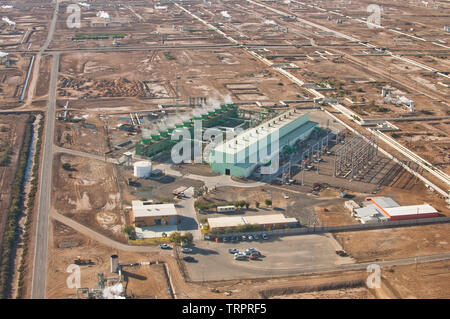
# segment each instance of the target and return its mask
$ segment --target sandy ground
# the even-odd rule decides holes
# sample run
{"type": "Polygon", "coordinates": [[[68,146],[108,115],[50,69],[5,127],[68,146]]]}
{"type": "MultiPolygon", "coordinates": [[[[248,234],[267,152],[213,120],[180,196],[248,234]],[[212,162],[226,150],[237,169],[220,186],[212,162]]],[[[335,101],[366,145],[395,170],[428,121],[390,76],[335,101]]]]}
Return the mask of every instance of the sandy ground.
{"type": "Polygon", "coordinates": [[[103,156],[108,149],[106,143],[106,135],[103,122],[101,120],[98,115],[94,114],[74,113],[71,112],[69,116],[75,119],[85,118],[85,124],[89,125],[89,128],[83,126],[82,123],[66,123],[58,121],[56,127],[55,142],[58,146],[88,153],[103,156]],[[90,128],[90,125],[94,125],[96,128],[90,128]]]}
{"type": "Polygon", "coordinates": [[[120,193],[115,178],[115,174],[112,164],[87,158],[65,154],[57,154],[54,163],[53,186],[55,190],[53,198],[53,208],[57,211],[101,232],[118,240],[125,240],[122,230],[124,223],[120,210],[120,193]],[[67,171],[62,168],[62,163],[70,163],[72,171],[67,171]]]}
{"type": "Polygon", "coordinates": [[[337,240],[348,253],[359,262],[368,261],[379,259],[390,259],[441,253],[448,252],[450,245],[450,224],[419,226],[375,230],[337,233],[333,234],[337,240]]]}

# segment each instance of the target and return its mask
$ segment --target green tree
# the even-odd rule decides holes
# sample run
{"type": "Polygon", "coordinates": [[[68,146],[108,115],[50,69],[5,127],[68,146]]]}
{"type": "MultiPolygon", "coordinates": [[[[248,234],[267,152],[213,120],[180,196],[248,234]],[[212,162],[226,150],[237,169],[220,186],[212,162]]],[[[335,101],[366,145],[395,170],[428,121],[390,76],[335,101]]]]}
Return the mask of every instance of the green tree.
{"type": "Polygon", "coordinates": [[[270,199],[266,199],[264,203],[265,203],[266,206],[271,206],[272,205],[272,201],[270,199]]]}
{"type": "Polygon", "coordinates": [[[67,170],[71,170],[71,165],[68,163],[63,163],[62,166],[63,169],[69,171],[67,170]]]}
{"type": "Polygon", "coordinates": [[[192,233],[186,233],[185,235],[181,236],[181,241],[187,243],[187,244],[191,244],[193,241],[193,237],[192,233]]]}
{"type": "Polygon", "coordinates": [[[182,237],[180,233],[178,232],[174,232],[169,236],[169,240],[174,243],[177,244],[179,244],[181,241],[182,237]]]}
{"type": "Polygon", "coordinates": [[[123,228],[123,232],[127,234],[129,236],[133,233],[134,229],[134,227],[130,225],[128,225],[123,228]]]}
{"type": "Polygon", "coordinates": [[[255,207],[258,208],[260,207],[260,204],[257,200],[255,203],[255,207]]]}

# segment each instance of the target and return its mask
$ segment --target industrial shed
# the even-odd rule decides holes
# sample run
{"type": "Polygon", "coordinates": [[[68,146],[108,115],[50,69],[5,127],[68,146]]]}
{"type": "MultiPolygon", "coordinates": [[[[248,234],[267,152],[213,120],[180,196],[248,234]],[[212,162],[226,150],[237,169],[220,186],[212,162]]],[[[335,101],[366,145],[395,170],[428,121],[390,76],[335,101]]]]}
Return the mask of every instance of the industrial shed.
{"type": "Polygon", "coordinates": [[[364,207],[360,208],[355,208],[352,215],[363,224],[388,221],[402,220],[437,217],[439,212],[429,204],[401,206],[391,198],[387,197],[373,197],[371,198],[366,198],[365,202],[363,202],[364,207]]]}
{"type": "Polygon", "coordinates": [[[289,218],[281,214],[275,214],[271,215],[261,215],[240,217],[226,217],[208,218],[208,223],[210,231],[219,230],[232,229],[239,226],[248,225],[258,225],[262,228],[278,229],[285,228],[289,226],[294,227],[298,226],[298,221],[294,218],[289,218]]]}

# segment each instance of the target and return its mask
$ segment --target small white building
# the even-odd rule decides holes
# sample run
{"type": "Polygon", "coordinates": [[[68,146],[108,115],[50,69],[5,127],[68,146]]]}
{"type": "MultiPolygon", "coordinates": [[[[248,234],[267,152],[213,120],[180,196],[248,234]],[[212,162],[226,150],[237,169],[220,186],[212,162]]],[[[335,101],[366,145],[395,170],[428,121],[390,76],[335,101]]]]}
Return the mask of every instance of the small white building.
{"type": "Polygon", "coordinates": [[[138,178],[146,178],[150,176],[152,169],[152,165],[150,161],[139,161],[135,163],[134,164],[134,176],[138,178]]]}

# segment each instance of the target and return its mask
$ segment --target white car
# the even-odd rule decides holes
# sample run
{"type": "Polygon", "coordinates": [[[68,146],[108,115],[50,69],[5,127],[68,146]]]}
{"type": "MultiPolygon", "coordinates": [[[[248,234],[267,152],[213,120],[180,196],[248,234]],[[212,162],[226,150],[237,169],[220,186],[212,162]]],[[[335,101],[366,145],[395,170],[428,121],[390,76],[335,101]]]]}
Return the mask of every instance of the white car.
{"type": "Polygon", "coordinates": [[[254,248],[249,248],[245,250],[244,254],[247,255],[251,255],[252,251],[253,252],[257,250],[254,248]]]}
{"type": "Polygon", "coordinates": [[[193,250],[190,248],[184,247],[186,248],[182,248],[181,251],[183,253],[191,253],[193,250]]]}
{"type": "Polygon", "coordinates": [[[234,259],[237,260],[243,260],[247,258],[247,255],[242,253],[237,253],[234,255],[234,259]]]}

